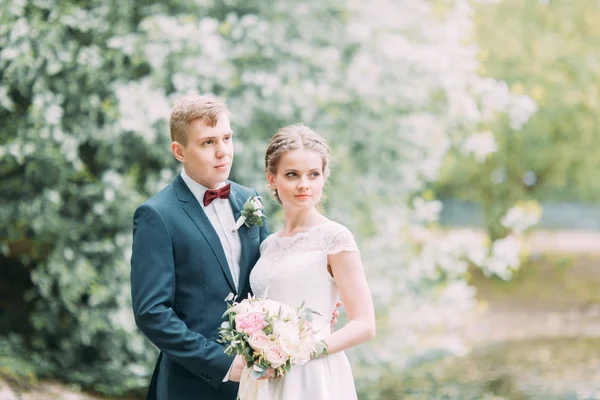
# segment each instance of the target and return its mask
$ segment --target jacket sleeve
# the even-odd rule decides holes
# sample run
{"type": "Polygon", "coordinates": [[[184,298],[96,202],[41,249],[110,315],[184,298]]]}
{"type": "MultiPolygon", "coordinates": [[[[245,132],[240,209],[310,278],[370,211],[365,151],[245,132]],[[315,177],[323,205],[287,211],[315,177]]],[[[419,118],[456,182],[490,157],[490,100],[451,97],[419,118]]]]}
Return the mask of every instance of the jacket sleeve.
{"type": "Polygon", "coordinates": [[[188,329],[187,325],[178,317],[174,310],[174,300],[176,283],[172,240],[167,224],[156,208],[146,204],[139,207],[134,214],[133,243],[131,263],[131,288],[133,312],[137,325],[148,339],[170,358],[180,364],[212,386],[218,389],[234,358],[225,354],[222,345],[188,329]]]}

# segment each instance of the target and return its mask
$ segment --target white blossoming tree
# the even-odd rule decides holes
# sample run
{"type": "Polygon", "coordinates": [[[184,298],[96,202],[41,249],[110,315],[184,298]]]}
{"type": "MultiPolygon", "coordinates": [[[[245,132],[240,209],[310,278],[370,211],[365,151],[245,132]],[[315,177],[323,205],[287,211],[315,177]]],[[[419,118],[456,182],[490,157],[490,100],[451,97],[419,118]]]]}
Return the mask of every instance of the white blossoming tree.
{"type": "MultiPolygon", "coordinates": [[[[380,309],[377,340],[354,351],[367,368],[360,371],[361,377],[377,379],[375,364],[401,368],[441,350],[459,353],[465,351],[464,344],[449,337],[431,333],[458,326],[476,303],[475,292],[466,282],[469,265],[482,268],[486,274],[510,280],[511,271],[519,267],[521,246],[518,235],[523,229],[513,229],[514,218],[507,218],[508,231],[514,233],[490,245],[480,236],[468,231],[446,234],[434,228],[442,205],[432,198],[428,188],[439,176],[441,167],[450,148],[462,151],[465,157],[485,158],[497,149],[493,135],[480,131],[500,114],[505,114],[517,130],[535,110],[535,105],[526,96],[512,96],[505,83],[478,76],[477,48],[472,42],[472,10],[469,1],[430,2],[417,0],[398,2],[382,0],[358,4],[351,31],[362,45],[349,68],[346,78],[361,102],[360,112],[341,131],[361,132],[343,138],[338,145],[348,150],[332,185],[346,187],[346,191],[335,192],[330,201],[332,214],[341,219],[357,214],[359,232],[369,221],[371,236],[363,242],[363,257],[369,270],[373,292],[380,309]],[[353,193],[369,193],[353,201],[371,206],[360,213],[337,207],[353,193]]],[[[539,212],[524,224],[524,230],[537,222],[539,212]]]]}
{"type": "MultiPolygon", "coordinates": [[[[474,46],[469,44],[472,12],[466,0],[431,1],[423,0],[355,2],[332,0],[302,4],[289,0],[274,2],[232,0],[224,3],[213,1],[122,2],[117,5],[94,0],[86,5],[26,0],[0,3],[0,119],[3,129],[0,143],[2,191],[10,194],[0,208],[0,222],[9,229],[1,237],[4,263],[27,276],[18,282],[25,293],[29,345],[53,367],[44,372],[112,394],[145,386],[155,352],[135,329],[129,308],[128,267],[132,215],[135,206],[172,179],[178,168],[168,150],[167,115],[175,98],[186,93],[211,93],[225,98],[235,115],[236,155],[233,179],[264,190],[262,156],[268,139],[283,125],[299,121],[321,130],[331,144],[334,163],[326,207],[328,215],[350,226],[358,237],[380,315],[379,339],[353,353],[357,363],[370,368],[357,370],[358,379],[368,378],[376,362],[401,367],[426,350],[454,347],[426,334],[434,327],[458,325],[464,312],[473,306],[474,292],[465,279],[465,272],[471,263],[506,279],[518,264],[517,248],[509,238],[489,246],[468,232],[442,238],[434,228],[441,206],[426,190],[437,177],[448,150],[454,146],[481,158],[496,150],[492,139],[482,131],[484,122],[503,112],[517,126],[523,124],[533,109],[527,97],[512,97],[503,83],[478,77],[474,46]]],[[[276,207],[270,204],[271,223],[277,225],[276,207]]],[[[515,215],[507,215],[505,223],[513,224],[515,215]]]]}

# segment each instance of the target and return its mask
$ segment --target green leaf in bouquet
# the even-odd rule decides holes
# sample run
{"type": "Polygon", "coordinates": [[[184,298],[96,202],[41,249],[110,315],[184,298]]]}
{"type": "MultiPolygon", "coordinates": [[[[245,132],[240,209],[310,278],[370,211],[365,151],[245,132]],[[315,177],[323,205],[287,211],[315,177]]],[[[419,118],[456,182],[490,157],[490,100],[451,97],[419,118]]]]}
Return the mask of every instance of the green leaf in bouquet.
{"type": "Polygon", "coordinates": [[[290,371],[292,367],[291,361],[287,361],[283,366],[283,368],[286,373],[290,371]]]}
{"type": "Polygon", "coordinates": [[[229,315],[230,316],[232,316],[234,310],[232,306],[230,305],[229,304],[226,310],[223,314],[221,318],[224,318],[229,315]]]}
{"type": "Polygon", "coordinates": [[[265,369],[258,365],[254,365],[252,368],[251,373],[251,377],[254,379],[259,379],[263,377],[266,373],[266,369],[265,369]]]}
{"type": "Polygon", "coordinates": [[[253,349],[249,346],[248,346],[243,349],[242,354],[246,360],[247,361],[253,361],[253,349]]]}
{"type": "Polygon", "coordinates": [[[320,313],[315,311],[308,307],[304,309],[305,311],[305,319],[310,322],[313,322],[313,314],[315,314],[321,316],[321,314],[320,313]]]}
{"type": "MultiPolygon", "coordinates": [[[[230,292],[227,297],[226,297],[224,301],[226,302],[235,301],[235,300],[237,296],[232,292],[230,292]]],[[[230,304],[229,306],[231,306],[230,304]]]]}
{"type": "Polygon", "coordinates": [[[236,352],[233,346],[229,345],[229,347],[228,345],[224,351],[224,353],[231,356],[232,355],[236,354],[236,352]]]}
{"type": "Polygon", "coordinates": [[[323,340],[322,340],[318,342],[317,347],[318,345],[317,350],[320,356],[321,355],[328,355],[328,348],[327,343],[323,340]]]}

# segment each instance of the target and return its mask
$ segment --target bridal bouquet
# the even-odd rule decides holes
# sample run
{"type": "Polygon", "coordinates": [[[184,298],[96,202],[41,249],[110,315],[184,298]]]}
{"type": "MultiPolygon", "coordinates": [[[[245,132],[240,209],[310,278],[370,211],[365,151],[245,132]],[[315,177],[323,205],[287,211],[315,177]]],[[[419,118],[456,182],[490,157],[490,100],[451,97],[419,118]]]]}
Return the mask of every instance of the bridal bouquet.
{"type": "Polygon", "coordinates": [[[229,304],[223,317],[228,319],[221,325],[219,342],[228,344],[224,352],[229,355],[242,355],[246,362],[247,366],[240,382],[240,390],[239,395],[242,400],[261,397],[255,394],[269,384],[267,380],[255,381],[264,376],[269,368],[273,368],[275,377],[283,376],[292,366],[305,364],[312,358],[326,353],[326,345],[313,330],[312,321],[313,310],[302,306],[296,308],[268,299],[249,296],[249,297],[237,303],[232,293],[225,299],[229,304]],[[249,382],[251,377],[254,383],[249,382]]]}

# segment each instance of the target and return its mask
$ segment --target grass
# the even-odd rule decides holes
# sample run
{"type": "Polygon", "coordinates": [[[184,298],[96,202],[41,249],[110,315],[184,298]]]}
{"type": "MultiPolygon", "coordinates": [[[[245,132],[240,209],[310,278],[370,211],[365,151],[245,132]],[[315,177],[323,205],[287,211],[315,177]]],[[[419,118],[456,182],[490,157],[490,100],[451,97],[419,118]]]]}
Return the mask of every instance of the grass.
{"type": "Polygon", "coordinates": [[[600,377],[597,372],[600,365],[600,339],[564,338],[562,339],[537,339],[499,343],[480,347],[463,357],[448,357],[438,361],[422,364],[410,370],[399,373],[389,373],[371,387],[363,388],[361,399],[384,400],[459,399],[464,400],[498,399],[515,400],[591,400],[600,398],[600,377]]]}

